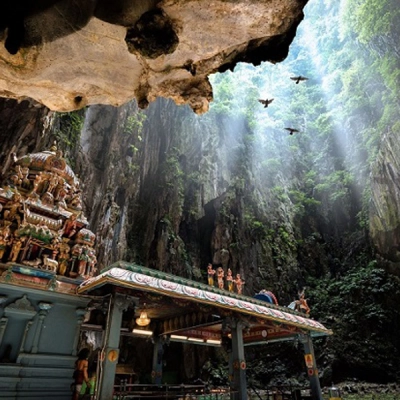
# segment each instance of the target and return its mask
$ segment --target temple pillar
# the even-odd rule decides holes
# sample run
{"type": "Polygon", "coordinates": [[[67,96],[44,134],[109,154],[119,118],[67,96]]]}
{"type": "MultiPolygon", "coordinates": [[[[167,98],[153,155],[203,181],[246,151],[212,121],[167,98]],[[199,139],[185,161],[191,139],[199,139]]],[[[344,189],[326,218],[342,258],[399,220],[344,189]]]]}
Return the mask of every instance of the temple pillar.
{"type": "Polygon", "coordinates": [[[237,320],[233,320],[231,323],[232,347],[231,358],[232,378],[231,387],[233,391],[231,394],[231,400],[247,400],[246,366],[244,354],[243,335],[243,331],[244,325],[241,321],[237,320]]]}
{"type": "Polygon", "coordinates": [[[72,355],[77,355],[77,348],[80,334],[81,326],[87,313],[87,309],[81,308],[77,308],[76,311],[77,318],[75,332],[74,340],[72,350],[72,355]]]}
{"type": "Polygon", "coordinates": [[[303,344],[305,356],[305,361],[308,375],[310,383],[311,395],[313,400],[323,400],[323,397],[320,385],[317,367],[315,357],[313,345],[311,337],[308,333],[304,335],[299,335],[300,342],[303,344]]]}
{"type": "Polygon", "coordinates": [[[19,352],[20,355],[24,353],[25,353],[25,344],[28,334],[29,331],[32,325],[33,325],[33,321],[31,320],[27,322],[25,328],[21,343],[20,347],[19,352]]]}
{"type": "Polygon", "coordinates": [[[48,313],[52,306],[52,304],[43,302],[40,302],[38,305],[40,310],[38,314],[38,321],[35,332],[33,342],[32,349],[31,353],[37,353],[38,351],[38,347],[43,326],[44,321],[48,313]]]}
{"type": "Polygon", "coordinates": [[[101,364],[102,364],[100,377],[98,387],[98,400],[108,400],[112,399],[114,386],[115,373],[119,355],[119,351],[120,333],[123,313],[132,303],[132,297],[114,292],[110,300],[108,318],[104,338],[104,343],[101,355],[101,364]]]}
{"type": "Polygon", "coordinates": [[[161,385],[162,383],[163,361],[163,355],[164,349],[163,351],[164,339],[158,336],[154,338],[153,358],[152,375],[152,383],[161,385]]]}
{"type": "MultiPolygon", "coordinates": [[[[0,320],[0,345],[1,347],[3,337],[7,326],[8,320],[8,318],[6,317],[2,317],[0,320]]],[[[0,305],[1,305],[7,301],[7,296],[0,296],[0,305]]]]}
{"type": "Polygon", "coordinates": [[[6,317],[2,317],[0,320],[0,346],[1,346],[5,331],[7,326],[8,320],[8,318],[6,317]]]}

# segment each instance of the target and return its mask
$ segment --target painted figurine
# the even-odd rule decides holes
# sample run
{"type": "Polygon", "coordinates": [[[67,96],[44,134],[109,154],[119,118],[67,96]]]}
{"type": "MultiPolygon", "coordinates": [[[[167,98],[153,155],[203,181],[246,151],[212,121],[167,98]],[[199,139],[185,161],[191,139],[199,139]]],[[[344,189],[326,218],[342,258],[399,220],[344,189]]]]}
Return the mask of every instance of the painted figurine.
{"type": "Polygon", "coordinates": [[[89,257],[88,253],[89,249],[87,245],[83,245],[81,248],[81,251],[79,255],[78,256],[78,275],[83,276],[85,276],[86,272],[86,266],[89,259],[89,257]]]}
{"type": "Polygon", "coordinates": [[[58,273],[61,275],[65,275],[66,271],[67,271],[68,263],[70,260],[70,252],[71,248],[68,244],[69,239],[67,238],[63,238],[62,241],[59,246],[59,256],[58,254],[59,269],[58,273]]]}
{"type": "Polygon", "coordinates": [[[94,249],[89,249],[88,257],[87,268],[85,276],[88,277],[93,277],[98,268],[96,268],[97,260],[96,255],[94,249]]]}
{"type": "Polygon", "coordinates": [[[14,238],[12,241],[12,247],[11,252],[9,258],[10,261],[15,262],[16,262],[17,259],[19,255],[21,248],[23,244],[23,239],[21,238],[14,238]]]}
{"type": "Polygon", "coordinates": [[[9,241],[1,232],[0,235],[0,261],[1,261],[3,257],[9,243],[9,241]]]}
{"type": "Polygon", "coordinates": [[[217,278],[218,288],[220,289],[224,289],[224,271],[222,267],[218,267],[217,272],[217,278]]]}
{"type": "Polygon", "coordinates": [[[66,237],[70,238],[76,233],[77,229],[77,217],[76,215],[72,213],[69,218],[65,221],[62,231],[62,235],[66,237]]]}
{"type": "Polygon", "coordinates": [[[207,268],[208,278],[208,283],[210,286],[214,286],[214,276],[216,272],[213,268],[212,266],[213,265],[209,263],[207,268]]]}
{"type": "Polygon", "coordinates": [[[228,290],[229,292],[233,292],[234,284],[233,279],[232,272],[230,268],[228,268],[227,273],[226,279],[227,283],[228,290]]]}
{"type": "Polygon", "coordinates": [[[299,293],[299,299],[297,305],[298,303],[298,310],[303,313],[308,314],[310,313],[310,309],[305,298],[305,291],[303,288],[302,292],[299,293]]]}
{"type": "Polygon", "coordinates": [[[8,201],[4,207],[4,211],[3,215],[5,220],[12,221],[16,220],[17,222],[17,226],[19,226],[21,222],[21,217],[20,212],[22,215],[23,211],[23,207],[21,195],[19,193],[15,193],[11,196],[13,197],[8,201]]]}
{"type": "Polygon", "coordinates": [[[236,289],[238,294],[242,294],[242,290],[243,288],[242,286],[246,283],[241,279],[240,274],[237,274],[235,279],[234,282],[236,286],[236,289]]]}

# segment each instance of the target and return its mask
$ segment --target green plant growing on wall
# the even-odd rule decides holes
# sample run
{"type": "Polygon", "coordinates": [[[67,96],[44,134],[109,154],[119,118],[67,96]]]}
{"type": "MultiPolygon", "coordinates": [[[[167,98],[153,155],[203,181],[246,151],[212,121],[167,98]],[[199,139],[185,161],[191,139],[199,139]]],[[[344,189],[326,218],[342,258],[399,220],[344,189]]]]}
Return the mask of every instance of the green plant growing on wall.
{"type": "Polygon", "coordinates": [[[136,133],[139,141],[143,141],[142,140],[141,134],[143,130],[144,122],[145,122],[147,117],[145,113],[141,112],[137,112],[135,113],[130,115],[126,118],[123,130],[124,134],[129,135],[136,133]]]}
{"type": "Polygon", "coordinates": [[[312,197],[308,197],[305,192],[298,190],[289,190],[289,197],[294,205],[296,214],[301,217],[305,215],[307,211],[309,211],[313,210],[315,206],[318,206],[322,203],[312,197]]]}
{"type": "Polygon", "coordinates": [[[80,110],[67,113],[56,113],[54,125],[55,126],[54,133],[57,141],[61,148],[72,150],[76,148],[79,143],[81,131],[82,131],[84,123],[85,111],[83,110],[80,110]]]}

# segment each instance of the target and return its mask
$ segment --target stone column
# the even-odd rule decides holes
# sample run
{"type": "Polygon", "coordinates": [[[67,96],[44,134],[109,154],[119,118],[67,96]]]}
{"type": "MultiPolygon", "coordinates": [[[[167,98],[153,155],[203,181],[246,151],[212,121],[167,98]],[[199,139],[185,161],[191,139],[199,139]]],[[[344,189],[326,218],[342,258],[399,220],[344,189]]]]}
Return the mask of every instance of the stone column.
{"type": "Polygon", "coordinates": [[[83,323],[87,310],[83,308],[77,308],[76,311],[77,318],[76,323],[76,327],[75,332],[74,341],[72,349],[72,355],[75,356],[77,355],[77,348],[79,340],[80,332],[82,323],[83,323]]]}
{"type": "Polygon", "coordinates": [[[31,319],[30,321],[28,321],[25,327],[24,333],[22,339],[19,351],[20,356],[19,357],[24,353],[25,353],[25,344],[28,334],[29,331],[31,326],[32,326],[33,322],[31,319]]]}
{"type": "Polygon", "coordinates": [[[0,347],[1,345],[6,328],[7,327],[8,319],[7,317],[2,317],[0,320],[0,347]]]}
{"type": "MultiPolygon", "coordinates": [[[[0,320],[0,347],[2,342],[2,340],[7,326],[8,320],[8,318],[6,317],[2,317],[0,320]]],[[[0,296],[0,305],[1,305],[7,301],[7,296],[0,296]]]]}
{"type": "Polygon", "coordinates": [[[132,303],[132,297],[118,293],[114,293],[110,300],[109,311],[104,338],[104,343],[101,355],[101,372],[98,387],[98,400],[108,400],[112,399],[115,375],[119,354],[120,333],[123,313],[132,303]]]}
{"type": "Polygon", "coordinates": [[[308,376],[310,381],[311,394],[313,400],[323,400],[323,397],[320,385],[318,373],[312,340],[310,334],[305,334],[303,335],[299,335],[300,342],[303,344],[305,355],[305,361],[307,369],[308,376]]]}
{"type": "Polygon", "coordinates": [[[37,305],[39,306],[38,320],[34,337],[33,342],[32,349],[31,353],[37,353],[39,343],[44,321],[48,313],[52,306],[52,304],[43,302],[41,302],[37,305]]]}
{"type": "Polygon", "coordinates": [[[232,362],[232,388],[235,392],[231,394],[231,400],[247,400],[246,366],[244,354],[243,337],[243,330],[244,326],[242,322],[238,320],[233,320],[231,323],[232,347],[232,354],[231,358],[232,362]]]}
{"type": "Polygon", "coordinates": [[[164,353],[163,346],[164,342],[163,338],[162,338],[158,336],[154,338],[153,356],[152,379],[152,383],[161,385],[162,383],[163,361],[163,351],[164,353]]]}

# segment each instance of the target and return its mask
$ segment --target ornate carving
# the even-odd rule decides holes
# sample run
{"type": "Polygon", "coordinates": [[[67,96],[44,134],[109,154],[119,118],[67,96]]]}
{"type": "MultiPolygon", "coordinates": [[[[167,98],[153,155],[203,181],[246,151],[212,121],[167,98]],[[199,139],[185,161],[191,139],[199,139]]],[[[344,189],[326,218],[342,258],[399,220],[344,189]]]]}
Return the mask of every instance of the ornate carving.
{"type": "Polygon", "coordinates": [[[6,309],[10,310],[12,309],[28,311],[35,311],[35,308],[34,308],[29,300],[26,295],[25,296],[24,294],[22,298],[17,300],[6,307],[6,309]]]}
{"type": "Polygon", "coordinates": [[[24,156],[18,159],[14,154],[11,158],[14,162],[6,174],[6,185],[0,189],[0,262],[6,260],[13,263],[20,263],[35,268],[40,268],[51,272],[76,278],[85,279],[95,274],[97,261],[94,248],[95,238],[94,233],[87,229],[88,223],[82,212],[81,202],[81,193],[79,181],[63,157],[62,153],[54,144],[50,150],[24,156]]]}

